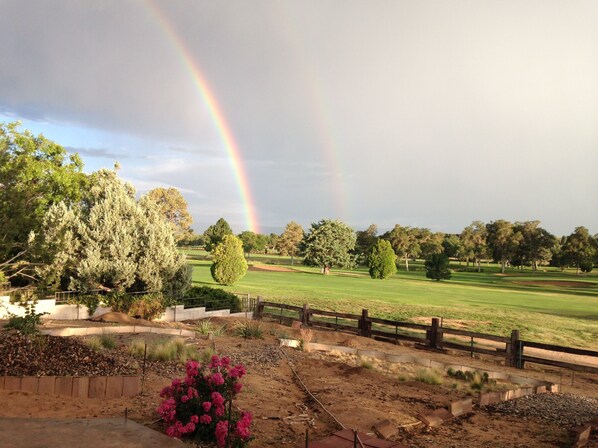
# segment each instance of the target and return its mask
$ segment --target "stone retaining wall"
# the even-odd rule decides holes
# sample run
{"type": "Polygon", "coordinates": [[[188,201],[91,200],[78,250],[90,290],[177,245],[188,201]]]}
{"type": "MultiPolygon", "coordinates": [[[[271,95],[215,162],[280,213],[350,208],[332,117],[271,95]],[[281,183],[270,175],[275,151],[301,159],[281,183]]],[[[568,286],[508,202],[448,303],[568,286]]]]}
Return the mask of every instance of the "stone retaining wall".
{"type": "Polygon", "coordinates": [[[39,377],[31,376],[20,377],[10,376],[0,377],[0,390],[17,391],[21,391],[36,394],[48,394],[81,398],[115,398],[136,396],[139,392],[139,376],[102,376],[98,377],[76,376],[43,376],[39,377]]]}

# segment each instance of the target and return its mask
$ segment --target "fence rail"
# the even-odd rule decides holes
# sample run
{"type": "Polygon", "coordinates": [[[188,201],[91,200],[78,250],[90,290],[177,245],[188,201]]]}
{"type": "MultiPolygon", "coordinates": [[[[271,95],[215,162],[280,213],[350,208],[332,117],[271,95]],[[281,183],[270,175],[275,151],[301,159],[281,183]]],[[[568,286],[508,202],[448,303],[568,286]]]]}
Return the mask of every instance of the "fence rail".
{"type": "Polygon", "coordinates": [[[513,330],[509,337],[444,327],[438,318],[432,318],[430,325],[370,317],[367,309],[363,309],[361,315],[313,309],[306,303],[301,307],[287,304],[265,301],[258,297],[254,313],[257,320],[266,317],[288,325],[297,321],[306,326],[353,333],[366,337],[395,342],[402,340],[418,343],[430,349],[447,349],[469,352],[471,356],[475,353],[500,357],[505,360],[505,365],[523,369],[526,362],[548,365],[589,372],[598,374],[598,367],[559,360],[549,357],[543,357],[534,352],[534,356],[524,353],[526,347],[556,353],[564,353],[595,358],[598,365],[598,351],[567,347],[522,340],[519,330],[513,330]],[[450,336],[449,340],[444,336],[450,336]]]}

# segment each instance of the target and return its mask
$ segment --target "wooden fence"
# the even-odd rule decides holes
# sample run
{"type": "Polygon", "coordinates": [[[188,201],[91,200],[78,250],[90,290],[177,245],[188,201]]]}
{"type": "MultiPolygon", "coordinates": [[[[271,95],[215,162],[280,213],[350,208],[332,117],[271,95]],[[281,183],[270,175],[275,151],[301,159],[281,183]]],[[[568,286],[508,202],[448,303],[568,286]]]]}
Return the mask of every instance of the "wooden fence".
{"type": "Polygon", "coordinates": [[[475,353],[500,357],[505,360],[505,365],[523,369],[526,362],[555,366],[594,373],[598,373],[598,367],[580,364],[525,354],[525,347],[556,353],[562,353],[593,357],[598,363],[598,351],[594,351],[522,340],[519,330],[512,330],[510,337],[506,337],[458,329],[443,327],[440,319],[432,318],[430,325],[384,319],[369,316],[368,309],[363,309],[361,314],[342,313],[313,309],[306,303],[301,307],[287,304],[265,301],[258,297],[255,313],[255,319],[270,318],[288,326],[295,320],[306,326],[340,331],[391,342],[403,340],[418,343],[430,349],[448,349],[469,352],[471,356],[475,353]]]}

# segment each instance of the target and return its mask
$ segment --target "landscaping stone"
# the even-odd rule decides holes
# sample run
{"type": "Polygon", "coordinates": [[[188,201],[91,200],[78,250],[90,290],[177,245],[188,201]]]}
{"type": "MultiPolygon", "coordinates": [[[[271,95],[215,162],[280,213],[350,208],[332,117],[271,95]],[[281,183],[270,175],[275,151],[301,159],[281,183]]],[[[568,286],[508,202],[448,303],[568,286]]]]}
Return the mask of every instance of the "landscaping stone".
{"type": "Polygon", "coordinates": [[[137,395],[139,392],[139,378],[136,376],[128,376],[123,378],[123,397],[129,397],[137,395]]]}
{"type": "Polygon", "coordinates": [[[455,417],[450,411],[445,408],[439,408],[432,412],[434,416],[438,417],[444,422],[449,420],[455,417]]]}
{"type": "Polygon", "coordinates": [[[59,395],[66,396],[71,396],[72,392],[73,378],[71,377],[57,377],[55,384],[55,393],[59,395]]]}
{"type": "Polygon", "coordinates": [[[499,392],[487,392],[489,393],[484,393],[480,394],[479,401],[479,405],[482,406],[486,406],[497,403],[501,402],[501,393],[499,392]]]}
{"type": "Polygon", "coordinates": [[[106,398],[118,398],[122,396],[123,390],[123,377],[107,377],[106,384],[106,389],[105,394],[106,398]]]}
{"type": "Polygon", "coordinates": [[[7,376],[5,379],[4,385],[4,389],[7,390],[20,390],[21,381],[21,377],[11,377],[7,376]]]}
{"type": "Polygon", "coordinates": [[[89,377],[74,377],[73,380],[72,396],[79,398],[87,399],[89,395],[89,377]]]}
{"type": "Polygon", "coordinates": [[[441,417],[433,413],[432,413],[424,415],[420,414],[419,413],[418,418],[425,424],[429,427],[436,427],[441,425],[444,421],[441,417]]]}
{"type": "Polygon", "coordinates": [[[53,376],[43,376],[39,377],[38,386],[38,394],[55,394],[55,386],[56,378],[53,376]]]}
{"type": "Polygon", "coordinates": [[[453,402],[449,405],[449,410],[452,415],[456,417],[472,412],[472,398],[453,402]]]}
{"type": "Polygon", "coordinates": [[[386,440],[393,436],[397,434],[398,430],[397,426],[387,419],[386,419],[376,423],[372,427],[373,431],[380,437],[386,440]]]}
{"type": "Polygon", "coordinates": [[[545,385],[539,385],[541,386],[536,386],[535,391],[536,394],[540,394],[548,392],[545,385]]]}
{"type": "Polygon", "coordinates": [[[88,393],[89,398],[101,398],[105,396],[106,386],[106,377],[94,377],[90,378],[89,387],[89,395],[88,393]]]}
{"type": "Polygon", "coordinates": [[[577,428],[574,430],[575,436],[573,444],[573,448],[580,448],[586,446],[589,440],[591,433],[592,429],[591,425],[587,424],[577,428]]]}
{"type": "Polygon", "coordinates": [[[26,392],[36,394],[38,393],[38,384],[39,382],[37,377],[22,377],[21,380],[20,390],[24,392],[26,392]]]}

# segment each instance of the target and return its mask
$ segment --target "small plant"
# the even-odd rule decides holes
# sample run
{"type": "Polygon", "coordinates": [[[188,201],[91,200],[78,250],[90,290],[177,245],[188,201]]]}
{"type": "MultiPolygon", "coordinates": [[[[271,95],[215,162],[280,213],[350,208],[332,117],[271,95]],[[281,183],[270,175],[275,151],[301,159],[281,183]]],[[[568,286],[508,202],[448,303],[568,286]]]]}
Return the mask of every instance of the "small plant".
{"type": "Polygon", "coordinates": [[[251,413],[237,410],[233,405],[233,398],[242,390],[242,385],[239,381],[246,373],[245,367],[241,364],[231,367],[229,358],[214,355],[206,366],[193,360],[186,363],[186,379],[174,379],[172,384],[161,391],[160,396],[165,399],[156,411],[167,425],[166,434],[171,437],[192,439],[197,443],[215,443],[218,448],[230,447],[244,448],[251,439],[250,428],[252,417],[251,413]]]}
{"type": "Polygon", "coordinates": [[[158,343],[151,348],[149,356],[149,359],[159,361],[172,361],[180,358],[183,353],[185,349],[185,341],[181,338],[175,338],[158,343]]]}
{"type": "Polygon", "coordinates": [[[300,347],[302,350],[306,350],[308,345],[312,341],[314,337],[314,333],[313,330],[306,328],[301,328],[300,331],[300,347]]]}
{"type": "Polygon", "coordinates": [[[197,326],[195,330],[198,334],[206,335],[213,332],[214,330],[214,326],[210,318],[206,319],[204,319],[198,322],[197,326]]]}
{"type": "Polygon", "coordinates": [[[264,331],[260,322],[252,320],[247,320],[239,323],[235,325],[234,333],[238,336],[240,336],[246,339],[263,339],[263,335],[264,331]]]}
{"type": "Polygon", "coordinates": [[[479,373],[480,372],[475,372],[470,383],[470,387],[474,390],[478,390],[478,391],[482,389],[484,385],[484,381],[482,377],[479,373]]]}
{"type": "Polygon", "coordinates": [[[146,348],[145,350],[146,345],[143,339],[134,339],[129,345],[129,349],[128,347],[129,353],[130,353],[135,356],[143,356],[145,352],[146,348]]]}
{"type": "Polygon", "coordinates": [[[102,348],[102,343],[100,337],[96,336],[92,336],[85,341],[85,345],[92,350],[96,352],[100,351],[102,348]]]}
{"type": "Polygon", "coordinates": [[[104,334],[100,336],[101,347],[108,349],[112,349],[116,348],[116,342],[114,338],[110,335],[106,334],[104,334]]]}
{"type": "Polygon", "coordinates": [[[400,374],[398,375],[398,379],[400,382],[404,382],[409,380],[411,378],[408,375],[404,374],[400,374]]]}
{"type": "Polygon", "coordinates": [[[415,375],[415,379],[421,382],[432,385],[439,385],[443,382],[441,374],[435,370],[431,369],[419,369],[415,375]]]}
{"type": "Polygon", "coordinates": [[[184,363],[188,361],[188,360],[197,361],[200,359],[200,355],[197,349],[197,347],[190,345],[186,345],[179,356],[180,361],[184,363]]]}
{"type": "Polygon", "coordinates": [[[41,316],[42,316],[48,313],[37,313],[36,310],[37,300],[18,303],[25,309],[24,316],[18,316],[12,313],[9,313],[9,318],[7,323],[5,326],[6,329],[14,329],[25,335],[33,335],[38,333],[37,325],[41,324],[41,316]]]}
{"type": "Polygon", "coordinates": [[[361,367],[365,369],[372,370],[374,367],[372,363],[368,361],[364,360],[361,360],[360,364],[360,368],[361,367]]]}

